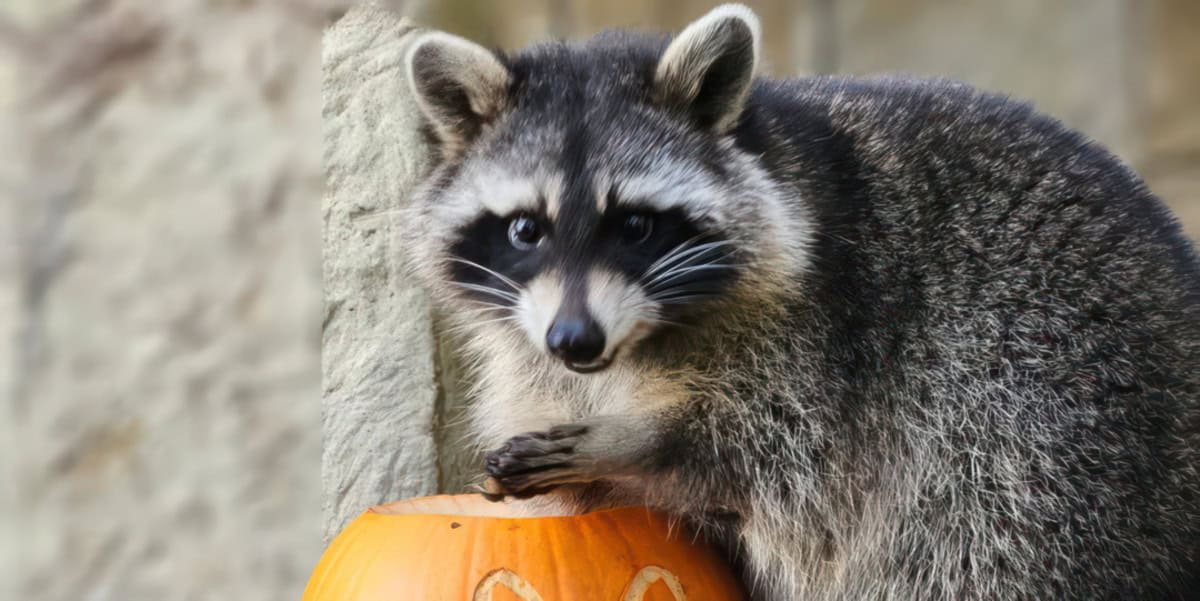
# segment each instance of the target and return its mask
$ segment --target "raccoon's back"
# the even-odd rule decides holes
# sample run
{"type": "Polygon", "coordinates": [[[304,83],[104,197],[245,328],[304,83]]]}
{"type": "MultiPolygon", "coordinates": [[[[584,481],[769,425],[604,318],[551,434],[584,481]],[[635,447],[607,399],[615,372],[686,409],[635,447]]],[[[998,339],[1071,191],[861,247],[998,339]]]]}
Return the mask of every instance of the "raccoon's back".
{"type": "Polygon", "coordinates": [[[910,450],[914,449],[915,480],[929,484],[912,527],[929,531],[930,541],[904,546],[893,560],[917,569],[959,552],[936,545],[963,545],[962,565],[992,572],[996,591],[1023,583],[1029,591],[1075,598],[1106,598],[1114,589],[1139,596],[1190,589],[1200,555],[1200,263],[1173,216],[1132,171],[1099,145],[1023,104],[947,81],[826,79],[759,83],[738,133],[740,144],[763,157],[774,177],[795,189],[816,230],[808,279],[798,284],[820,313],[827,334],[804,333],[822,341],[827,373],[841,377],[832,402],[845,403],[850,414],[887,413],[910,450]],[[973,532],[969,541],[946,536],[948,532],[973,532]]]}
{"type": "MultiPolygon", "coordinates": [[[[810,279],[802,284],[818,304],[844,304],[842,312],[884,328],[982,325],[995,331],[1039,327],[1047,349],[1061,355],[1066,349],[1056,337],[1087,338],[1093,345],[1110,336],[1165,369],[1177,363],[1180,378],[1200,383],[1200,258],[1173,215],[1134,172],[1100,145],[1026,105],[958,83],[936,80],[819,78],[811,80],[759,83],[738,133],[740,143],[762,158],[775,178],[794,188],[815,229],[810,279]]],[[[1092,363],[1104,363],[1104,353],[1090,357],[1092,363]]]]}

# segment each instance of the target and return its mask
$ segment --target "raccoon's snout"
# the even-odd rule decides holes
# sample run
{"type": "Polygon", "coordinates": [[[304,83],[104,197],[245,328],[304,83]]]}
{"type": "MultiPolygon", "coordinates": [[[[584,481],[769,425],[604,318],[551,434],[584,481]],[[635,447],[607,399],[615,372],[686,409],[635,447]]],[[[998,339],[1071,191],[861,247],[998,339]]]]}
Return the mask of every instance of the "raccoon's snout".
{"type": "Polygon", "coordinates": [[[585,314],[581,316],[559,315],[552,323],[546,334],[546,345],[551,354],[562,360],[569,369],[582,373],[588,373],[601,370],[609,364],[601,359],[606,343],[605,333],[598,323],[590,316],[585,314]]]}

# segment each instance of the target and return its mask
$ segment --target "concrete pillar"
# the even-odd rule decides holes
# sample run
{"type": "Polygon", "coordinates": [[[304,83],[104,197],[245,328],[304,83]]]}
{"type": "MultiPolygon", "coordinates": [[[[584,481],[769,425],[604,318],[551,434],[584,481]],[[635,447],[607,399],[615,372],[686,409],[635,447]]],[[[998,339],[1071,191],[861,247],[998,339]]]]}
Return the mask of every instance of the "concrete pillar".
{"type": "Polygon", "coordinates": [[[374,3],[357,6],[326,32],[323,51],[323,77],[326,192],[323,206],[325,307],[322,344],[323,404],[323,479],[326,540],[338,533],[345,523],[371,504],[437,492],[436,427],[439,392],[436,369],[437,350],[427,298],[399,268],[401,253],[393,234],[400,225],[394,212],[428,167],[424,143],[417,131],[417,113],[406,82],[402,58],[416,31],[410,22],[374,3]]]}

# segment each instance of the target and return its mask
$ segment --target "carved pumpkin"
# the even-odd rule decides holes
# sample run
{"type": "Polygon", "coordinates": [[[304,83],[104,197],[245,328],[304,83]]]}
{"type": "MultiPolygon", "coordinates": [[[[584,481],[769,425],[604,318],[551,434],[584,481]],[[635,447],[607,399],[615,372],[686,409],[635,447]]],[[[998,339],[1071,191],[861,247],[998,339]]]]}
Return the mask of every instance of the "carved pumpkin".
{"type": "Polygon", "coordinates": [[[571,516],[513,517],[511,507],[486,502],[474,494],[425,498],[374,507],[350,523],[332,542],[315,568],[302,601],[739,601],[745,598],[734,576],[713,549],[693,542],[693,537],[676,525],[670,526],[666,517],[643,508],[624,508],[571,516]]]}

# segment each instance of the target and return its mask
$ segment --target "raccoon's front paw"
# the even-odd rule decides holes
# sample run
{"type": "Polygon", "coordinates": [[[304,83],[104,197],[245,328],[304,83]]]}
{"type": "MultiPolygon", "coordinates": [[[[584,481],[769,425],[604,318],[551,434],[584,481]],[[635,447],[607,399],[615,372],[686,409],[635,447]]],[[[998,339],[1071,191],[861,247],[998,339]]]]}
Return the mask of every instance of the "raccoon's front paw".
{"type": "Polygon", "coordinates": [[[580,424],[570,424],[555,427],[543,432],[531,432],[513,437],[486,456],[485,470],[489,477],[484,484],[484,495],[491,500],[499,500],[505,497],[526,498],[547,492],[560,485],[590,480],[576,451],[589,433],[589,426],[580,424]]]}

